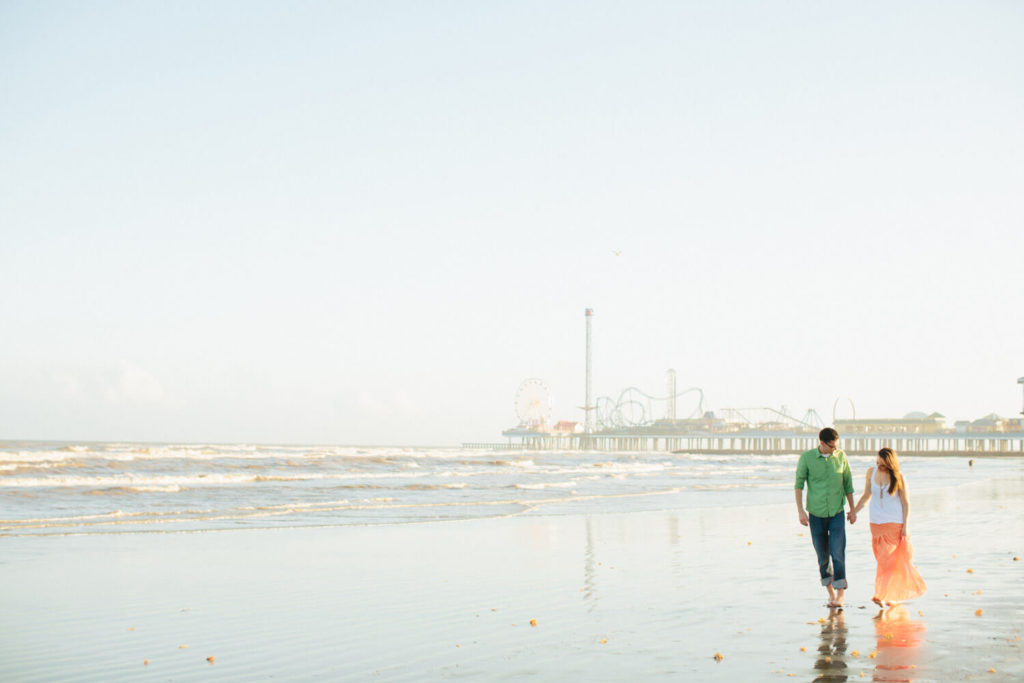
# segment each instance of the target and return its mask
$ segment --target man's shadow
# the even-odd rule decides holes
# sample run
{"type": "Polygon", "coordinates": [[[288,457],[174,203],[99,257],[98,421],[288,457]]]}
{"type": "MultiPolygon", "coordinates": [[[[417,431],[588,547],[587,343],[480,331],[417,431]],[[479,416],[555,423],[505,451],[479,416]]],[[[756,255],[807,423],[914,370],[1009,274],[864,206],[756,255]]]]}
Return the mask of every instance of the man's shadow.
{"type": "Polygon", "coordinates": [[[821,626],[820,641],[817,658],[814,665],[814,669],[819,672],[813,681],[847,681],[848,677],[846,655],[847,657],[847,629],[845,625],[844,613],[842,609],[830,608],[828,619],[821,626]]]}

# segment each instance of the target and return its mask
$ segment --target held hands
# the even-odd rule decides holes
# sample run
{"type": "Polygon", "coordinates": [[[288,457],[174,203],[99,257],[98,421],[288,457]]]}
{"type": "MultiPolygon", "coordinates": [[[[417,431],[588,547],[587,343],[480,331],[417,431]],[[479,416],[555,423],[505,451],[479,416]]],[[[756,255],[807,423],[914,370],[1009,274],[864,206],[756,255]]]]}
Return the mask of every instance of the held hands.
{"type": "Polygon", "coordinates": [[[851,525],[855,523],[857,518],[857,514],[856,509],[851,509],[849,513],[847,513],[847,519],[851,525]]]}

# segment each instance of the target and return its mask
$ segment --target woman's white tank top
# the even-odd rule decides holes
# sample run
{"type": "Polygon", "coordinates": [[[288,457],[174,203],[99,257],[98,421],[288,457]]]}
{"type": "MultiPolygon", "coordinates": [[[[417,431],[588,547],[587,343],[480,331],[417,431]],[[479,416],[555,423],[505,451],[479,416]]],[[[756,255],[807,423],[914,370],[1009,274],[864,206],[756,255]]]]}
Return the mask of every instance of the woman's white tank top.
{"type": "Polygon", "coordinates": [[[888,485],[880,486],[875,483],[875,472],[873,472],[871,478],[872,496],[870,500],[870,523],[874,524],[897,523],[903,523],[903,510],[898,492],[894,495],[888,492],[888,485]]]}

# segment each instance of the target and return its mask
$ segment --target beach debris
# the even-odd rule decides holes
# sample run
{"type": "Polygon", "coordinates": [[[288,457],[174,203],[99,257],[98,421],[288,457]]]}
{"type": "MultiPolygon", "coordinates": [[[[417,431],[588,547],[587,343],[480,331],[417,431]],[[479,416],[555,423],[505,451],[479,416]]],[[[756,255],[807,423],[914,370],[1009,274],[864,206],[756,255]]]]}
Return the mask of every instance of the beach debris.
{"type": "Polygon", "coordinates": [[[860,653],[859,650],[852,650],[850,654],[854,657],[859,657],[860,653]]]}
{"type": "Polygon", "coordinates": [[[457,643],[455,646],[457,648],[461,648],[461,645],[457,643]]]}
{"type": "Polygon", "coordinates": [[[1020,560],[1019,556],[1014,556],[1013,559],[1013,561],[1018,561],[1020,560]]]}
{"type": "Polygon", "coordinates": [[[531,619],[529,623],[530,623],[531,627],[535,627],[539,624],[538,623],[536,619],[531,619]]]}
{"type": "Polygon", "coordinates": [[[800,649],[801,652],[806,652],[807,648],[804,646],[803,645],[800,649]]]}
{"type": "Polygon", "coordinates": [[[602,639],[601,639],[600,643],[603,644],[607,644],[607,642],[608,642],[606,638],[602,639]]]}
{"type": "Polygon", "coordinates": [[[971,568],[966,569],[967,573],[971,574],[973,573],[973,569],[971,568]]]}
{"type": "Polygon", "coordinates": [[[146,658],[143,662],[144,666],[148,666],[149,664],[149,660],[147,659],[146,658]]]}
{"type": "Polygon", "coordinates": [[[183,645],[179,645],[179,649],[187,649],[189,646],[186,644],[181,644],[183,645]]]}
{"type": "Polygon", "coordinates": [[[135,630],[134,627],[128,627],[127,630],[128,631],[130,632],[135,630]]]}
{"type": "Polygon", "coordinates": [[[747,543],[748,546],[751,546],[753,542],[749,541],[747,543]]]}
{"type": "Polygon", "coordinates": [[[498,610],[498,608],[491,608],[492,613],[493,612],[497,612],[498,610]]]}
{"type": "Polygon", "coordinates": [[[214,663],[214,656],[211,655],[206,658],[206,662],[207,660],[212,666],[214,663]]]}
{"type": "Polygon", "coordinates": [[[832,657],[827,655],[824,658],[825,663],[831,663],[832,661],[832,657]]]}
{"type": "Polygon", "coordinates": [[[922,610],[918,610],[917,612],[918,616],[922,616],[923,617],[924,615],[922,610]]]}
{"type": "Polygon", "coordinates": [[[869,658],[874,659],[877,657],[877,651],[873,651],[868,654],[868,656],[869,658]]]}
{"type": "Polygon", "coordinates": [[[977,609],[975,612],[975,616],[982,616],[983,612],[983,610],[981,609],[977,609]]]}
{"type": "Polygon", "coordinates": [[[818,619],[818,623],[820,624],[824,624],[826,620],[824,618],[820,617],[818,619]]]}
{"type": "Polygon", "coordinates": [[[713,659],[717,662],[721,662],[724,658],[724,654],[723,656],[720,652],[716,652],[713,657],[713,659]]]}
{"type": "Polygon", "coordinates": [[[989,668],[988,671],[990,673],[994,673],[996,672],[994,668],[989,668]]]}

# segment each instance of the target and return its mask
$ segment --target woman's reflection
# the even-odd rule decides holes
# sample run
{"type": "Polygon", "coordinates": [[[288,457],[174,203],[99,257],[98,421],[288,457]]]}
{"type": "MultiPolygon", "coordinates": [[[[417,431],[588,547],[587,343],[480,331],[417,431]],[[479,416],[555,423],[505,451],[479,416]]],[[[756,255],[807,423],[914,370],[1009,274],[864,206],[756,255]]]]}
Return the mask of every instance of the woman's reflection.
{"type": "Polygon", "coordinates": [[[911,619],[905,607],[901,605],[897,605],[880,612],[875,618],[875,627],[877,639],[877,652],[873,680],[878,681],[908,682],[915,680],[917,664],[926,627],[923,622],[911,619]]]}

